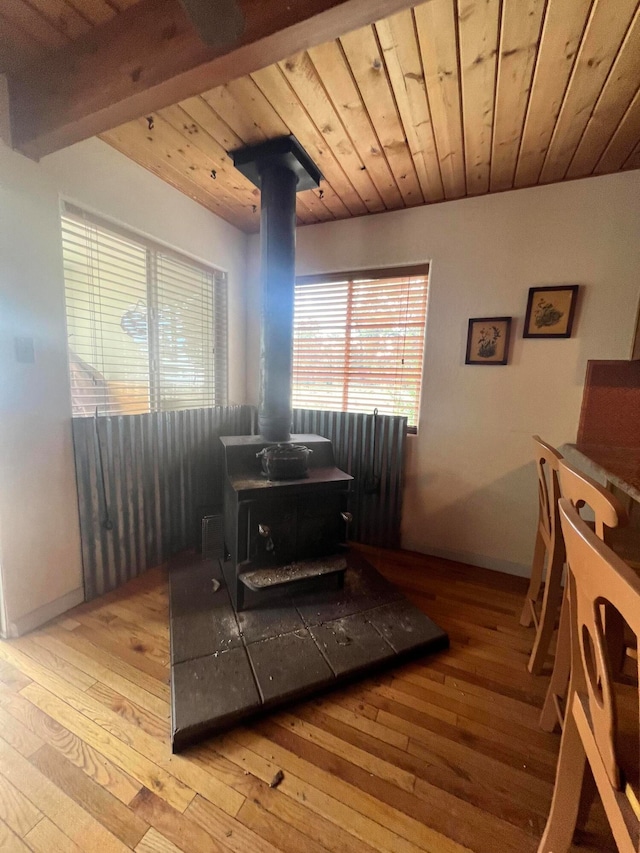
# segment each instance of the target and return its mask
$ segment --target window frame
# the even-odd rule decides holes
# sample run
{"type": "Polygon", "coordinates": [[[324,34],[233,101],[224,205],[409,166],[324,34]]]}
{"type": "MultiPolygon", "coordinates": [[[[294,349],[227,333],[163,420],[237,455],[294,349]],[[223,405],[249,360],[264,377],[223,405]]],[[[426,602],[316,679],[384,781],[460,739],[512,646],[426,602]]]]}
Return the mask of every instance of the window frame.
{"type": "MultiPolygon", "coordinates": [[[[203,261],[186,252],[178,250],[169,245],[93,211],[82,207],[69,200],[60,199],[61,250],[64,246],[63,217],[101,229],[122,239],[138,245],[146,254],[146,296],[150,315],[157,324],[157,306],[160,288],[157,273],[158,254],[212,277],[213,326],[212,330],[213,350],[213,406],[227,405],[228,401],[228,374],[229,370],[228,347],[228,274],[226,270],[203,261]],[[218,339],[219,335],[223,338],[222,343],[218,339]]],[[[160,387],[162,372],[157,357],[157,345],[158,329],[154,326],[149,333],[148,369],[149,373],[149,407],[142,414],[175,411],[195,410],[204,406],[190,406],[178,409],[163,409],[160,404],[161,398],[160,387]]],[[[63,271],[65,294],[65,317],[67,317],[67,280],[63,263],[63,271]]],[[[69,345],[68,318],[66,324],[67,347],[69,345]]],[[[108,412],[100,416],[119,416],[118,413],[108,412]]],[[[72,417],[84,417],[88,416],[74,413],[72,403],[72,417]]]]}
{"type": "MultiPolygon", "coordinates": [[[[422,396],[422,388],[424,376],[425,353],[426,347],[426,329],[430,283],[430,262],[425,262],[418,264],[399,266],[361,269],[328,273],[319,273],[296,276],[295,285],[330,284],[344,282],[352,284],[356,281],[364,279],[379,280],[401,278],[419,277],[427,279],[427,287],[425,309],[425,321],[421,368],[420,397],[422,396]]],[[[407,434],[417,434],[419,423],[413,425],[407,424],[407,434]]],[[[419,422],[420,404],[417,410],[417,421],[419,422]]],[[[294,316],[294,336],[295,334],[295,314],[294,316]]]]}

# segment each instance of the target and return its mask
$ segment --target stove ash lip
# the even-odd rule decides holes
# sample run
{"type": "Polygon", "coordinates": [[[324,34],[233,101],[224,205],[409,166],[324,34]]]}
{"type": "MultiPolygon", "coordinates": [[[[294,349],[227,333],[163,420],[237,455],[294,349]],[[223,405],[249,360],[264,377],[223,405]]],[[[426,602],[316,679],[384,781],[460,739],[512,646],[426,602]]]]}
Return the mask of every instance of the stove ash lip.
{"type": "Polygon", "coordinates": [[[308,477],[309,457],[314,451],[305,445],[297,444],[290,442],[280,442],[267,446],[256,453],[256,458],[261,460],[262,466],[262,474],[270,480],[304,479],[308,477]]]}

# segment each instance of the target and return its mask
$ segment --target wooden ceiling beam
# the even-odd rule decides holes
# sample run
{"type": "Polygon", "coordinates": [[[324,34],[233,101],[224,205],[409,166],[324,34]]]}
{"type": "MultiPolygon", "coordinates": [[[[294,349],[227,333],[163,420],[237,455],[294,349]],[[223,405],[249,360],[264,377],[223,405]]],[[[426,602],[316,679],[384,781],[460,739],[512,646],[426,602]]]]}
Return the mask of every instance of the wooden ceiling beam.
{"type": "Polygon", "coordinates": [[[411,0],[301,0],[285,4],[278,0],[237,0],[246,24],[238,40],[216,49],[203,44],[177,0],[142,0],[138,3],[86,35],[82,39],[50,54],[33,66],[9,78],[13,146],[32,158],[37,158],[260,69],[307,48],[329,40],[413,5],[411,0]]]}

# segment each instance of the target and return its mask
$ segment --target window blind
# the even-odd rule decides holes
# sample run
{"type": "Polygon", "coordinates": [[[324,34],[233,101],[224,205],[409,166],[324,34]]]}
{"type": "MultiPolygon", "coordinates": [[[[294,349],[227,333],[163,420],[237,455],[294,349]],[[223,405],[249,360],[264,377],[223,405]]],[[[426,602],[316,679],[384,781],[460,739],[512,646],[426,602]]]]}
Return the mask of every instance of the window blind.
{"type": "Polygon", "coordinates": [[[62,216],[62,235],[73,416],[127,414],[204,407],[227,403],[226,280],[224,274],[96,218],[70,205],[65,205],[62,216]]]}
{"type": "Polygon", "coordinates": [[[382,414],[407,416],[409,426],[417,426],[421,387],[426,316],[428,275],[425,268],[398,275],[388,273],[358,273],[358,277],[313,277],[298,280],[295,291],[293,407],[365,413],[375,408],[382,414]]]}

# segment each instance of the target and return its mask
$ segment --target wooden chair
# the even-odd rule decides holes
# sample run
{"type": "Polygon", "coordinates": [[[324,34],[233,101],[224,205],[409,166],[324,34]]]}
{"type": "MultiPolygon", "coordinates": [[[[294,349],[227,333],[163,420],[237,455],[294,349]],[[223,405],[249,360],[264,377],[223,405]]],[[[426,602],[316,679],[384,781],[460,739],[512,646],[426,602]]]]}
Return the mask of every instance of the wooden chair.
{"type": "Polygon", "coordinates": [[[571,643],[571,676],[566,713],[550,813],[537,853],[567,853],[570,849],[585,786],[585,773],[588,762],[618,849],[623,853],[637,853],[640,849],[640,807],[638,803],[638,766],[640,754],[638,688],[634,687],[630,703],[624,703],[614,691],[613,674],[603,619],[603,603],[616,609],[635,635],[640,636],[640,580],[634,570],[605,545],[580,517],[578,510],[566,497],[560,500],[560,514],[569,568],[569,611],[571,643]],[[628,711],[626,724],[621,724],[628,711]],[[632,741],[624,740],[630,734],[632,741]]]}
{"type": "Polygon", "coordinates": [[[528,665],[529,672],[539,674],[543,668],[555,626],[562,595],[562,575],[564,563],[564,546],[561,534],[557,507],[560,494],[558,471],[562,457],[557,450],[541,440],[539,436],[533,436],[534,448],[538,477],[539,512],[531,577],[520,621],[521,625],[528,627],[533,622],[536,628],[536,634],[528,665]],[[539,613],[538,604],[544,576],[544,588],[539,613]]]}
{"type": "MultiPolygon", "coordinates": [[[[609,530],[626,524],[628,517],[625,509],[614,495],[590,477],[563,460],[558,465],[558,471],[561,494],[579,511],[588,506],[594,518],[592,523],[596,536],[604,541],[609,530]]],[[[552,732],[558,722],[562,728],[564,717],[564,702],[567,692],[571,663],[568,600],[566,594],[563,599],[556,648],[554,667],[541,716],[540,725],[543,730],[552,732]]],[[[607,627],[611,649],[615,647],[622,653],[624,647],[621,622],[616,613],[611,612],[607,621],[607,627]]],[[[622,659],[616,662],[616,672],[622,665],[622,659]]]]}

